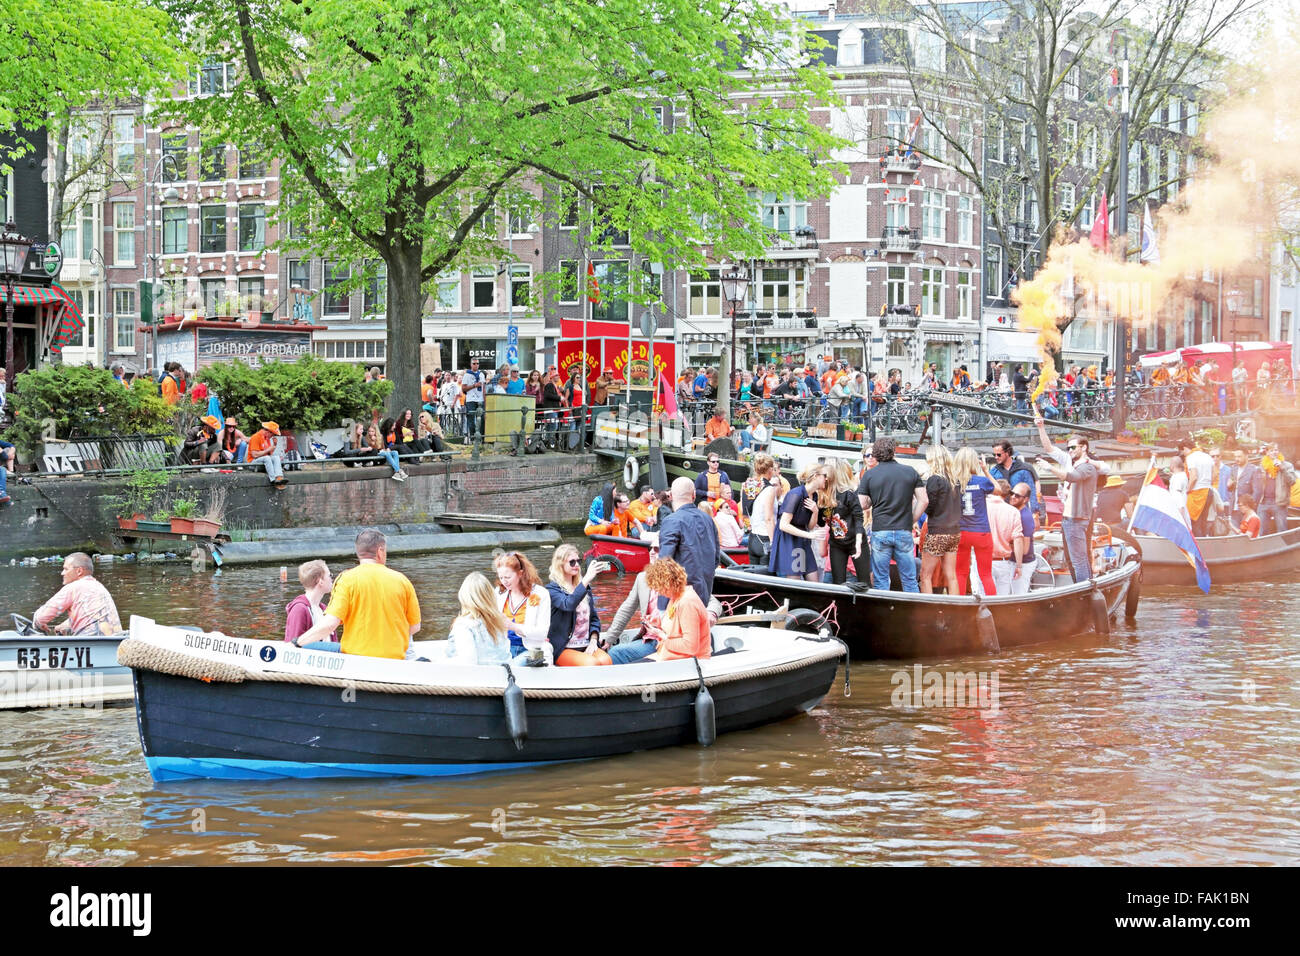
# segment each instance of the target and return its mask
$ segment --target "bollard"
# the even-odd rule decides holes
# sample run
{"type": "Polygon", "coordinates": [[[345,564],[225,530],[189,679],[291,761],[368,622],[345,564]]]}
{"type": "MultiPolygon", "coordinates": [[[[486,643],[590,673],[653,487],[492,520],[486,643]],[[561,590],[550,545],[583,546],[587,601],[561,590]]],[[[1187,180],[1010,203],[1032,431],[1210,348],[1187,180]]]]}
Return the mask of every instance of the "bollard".
{"type": "Polygon", "coordinates": [[[989,653],[1000,653],[1000,642],[998,638],[995,620],[990,610],[983,602],[982,598],[977,596],[978,606],[976,616],[977,632],[982,649],[989,653]]]}
{"type": "Polygon", "coordinates": [[[1109,636],[1109,611],[1105,597],[1094,582],[1090,597],[1094,629],[1098,635],[1109,636]]]}

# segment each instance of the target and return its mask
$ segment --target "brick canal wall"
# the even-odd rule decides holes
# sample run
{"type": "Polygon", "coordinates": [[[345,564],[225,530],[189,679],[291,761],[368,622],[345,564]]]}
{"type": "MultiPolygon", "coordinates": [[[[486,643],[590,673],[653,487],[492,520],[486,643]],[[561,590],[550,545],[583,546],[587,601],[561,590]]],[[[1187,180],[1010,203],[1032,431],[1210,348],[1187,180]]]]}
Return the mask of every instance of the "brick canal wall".
{"type": "MultiPolygon", "coordinates": [[[[211,489],[227,488],[227,504],[223,530],[237,537],[239,529],[431,522],[444,512],[475,512],[530,517],[560,525],[584,522],[591,501],[604,482],[615,480],[619,470],[614,461],[593,455],[550,454],[523,458],[497,457],[406,466],[411,477],[404,483],[392,480],[387,466],[346,468],[336,463],[288,474],[289,485],[273,490],[260,470],[227,474],[177,473],[167,488],[172,497],[192,496],[205,503],[211,489]]],[[[41,477],[28,484],[8,483],[13,504],[0,509],[0,559],[65,553],[76,550],[125,551],[114,535],[125,481],[119,478],[41,477]]]]}

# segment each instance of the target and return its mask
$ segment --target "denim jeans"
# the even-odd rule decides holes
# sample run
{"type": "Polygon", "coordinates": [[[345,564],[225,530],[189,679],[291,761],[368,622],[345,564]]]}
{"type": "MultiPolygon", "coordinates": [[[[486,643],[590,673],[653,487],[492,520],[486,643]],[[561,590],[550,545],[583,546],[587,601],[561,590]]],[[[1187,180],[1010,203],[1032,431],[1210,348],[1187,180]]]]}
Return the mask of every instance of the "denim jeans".
{"type": "Polygon", "coordinates": [[[1262,505],[1258,510],[1261,523],[1260,531],[1261,535],[1279,532],[1287,530],[1287,521],[1288,505],[1279,506],[1276,502],[1269,502],[1262,505]]]}
{"type": "Polygon", "coordinates": [[[279,454],[272,453],[257,459],[257,462],[262,465],[268,477],[269,481],[274,482],[283,477],[282,459],[279,454]]]}
{"type": "Polygon", "coordinates": [[[851,401],[851,410],[852,420],[856,423],[864,423],[864,407],[866,403],[865,399],[860,397],[854,397],[851,401]]]}
{"type": "Polygon", "coordinates": [[[738,434],[739,443],[738,450],[742,452],[746,450],[752,446],[752,432],[748,428],[741,430],[738,434]]]}
{"type": "Polygon", "coordinates": [[[399,454],[395,451],[387,449],[383,449],[379,453],[389,464],[395,473],[401,470],[399,454]]]}
{"type": "Polygon", "coordinates": [[[608,648],[608,653],[614,665],[632,663],[643,659],[656,651],[657,646],[654,642],[639,640],[615,645],[608,648]]]}
{"type": "Polygon", "coordinates": [[[483,402],[473,402],[467,401],[464,406],[465,410],[466,424],[466,435],[472,437],[481,433],[481,414],[483,406],[483,402]]]}
{"type": "Polygon", "coordinates": [[[897,564],[904,591],[914,593],[919,591],[914,555],[914,541],[910,531],[897,530],[893,531],[873,531],[871,537],[872,588],[879,590],[890,590],[890,558],[897,564]]]}
{"type": "Polygon", "coordinates": [[[1074,518],[1063,518],[1061,523],[1063,540],[1072,566],[1073,579],[1076,583],[1091,579],[1091,552],[1087,535],[1088,521],[1074,518]]]}

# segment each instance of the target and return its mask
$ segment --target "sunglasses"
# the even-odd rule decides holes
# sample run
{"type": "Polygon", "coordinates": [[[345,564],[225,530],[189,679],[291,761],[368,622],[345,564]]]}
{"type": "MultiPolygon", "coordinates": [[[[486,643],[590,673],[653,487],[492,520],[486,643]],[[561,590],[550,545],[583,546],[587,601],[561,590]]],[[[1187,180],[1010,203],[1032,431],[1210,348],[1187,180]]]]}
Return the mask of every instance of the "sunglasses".
{"type": "Polygon", "coordinates": [[[1076,444],[1071,444],[1067,446],[1067,449],[1071,451],[1076,450],[1080,447],[1076,444]]]}
{"type": "Polygon", "coordinates": [[[579,559],[571,559],[566,562],[568,566],[573,567],[579,567],[581,563],[579,559]]]}

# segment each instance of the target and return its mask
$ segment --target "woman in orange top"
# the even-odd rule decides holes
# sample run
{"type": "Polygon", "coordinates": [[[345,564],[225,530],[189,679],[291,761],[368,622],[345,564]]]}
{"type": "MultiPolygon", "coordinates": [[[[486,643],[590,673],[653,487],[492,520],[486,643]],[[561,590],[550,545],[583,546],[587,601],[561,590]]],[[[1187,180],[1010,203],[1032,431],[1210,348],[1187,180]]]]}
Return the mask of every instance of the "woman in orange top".
{"type": "Polygon", "coordinates": [[[648,659],[659,660],[671,660],[695,657],[703,659],[711,657],[710,619],[702,600],[688,584],[684,568],[672,559],[660,559],[651,563],[646,570],[646,584],[649,589],[668,598],[670,603],[663,613],[661,627],[652,629],[648,624],[646,629],[660,638],[659,649],[648,659]]]}
{"type": "Polygon", "coordinates": [[[551,616],[550,594],[542,585],[536,569],[527,557],[517,551],[502,553],[494,561],[498,580],[502,612],[510,624],[508,635],[512,654],[518,654],[540,647],[548,664],[553,660],[551,645],[548,639],[551,616]]]}

